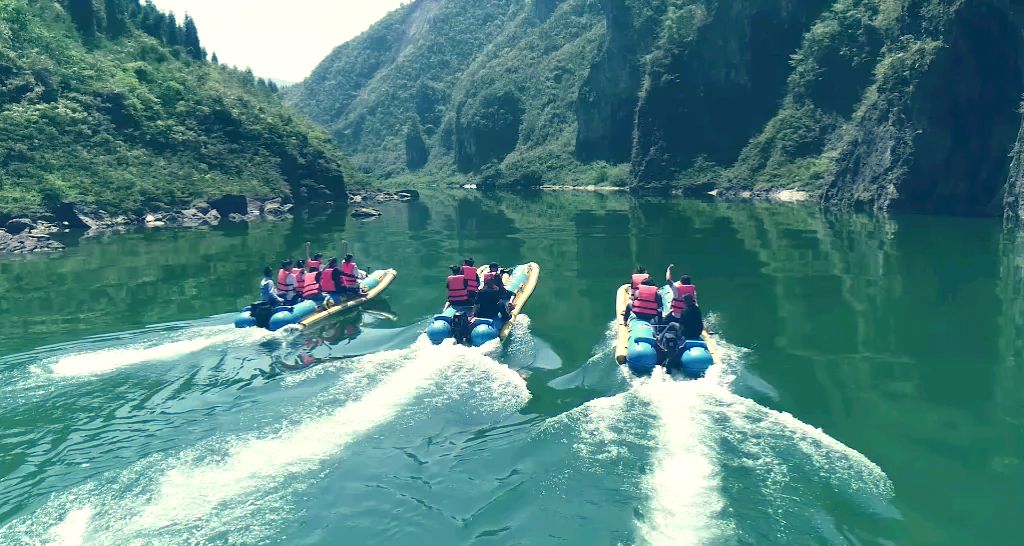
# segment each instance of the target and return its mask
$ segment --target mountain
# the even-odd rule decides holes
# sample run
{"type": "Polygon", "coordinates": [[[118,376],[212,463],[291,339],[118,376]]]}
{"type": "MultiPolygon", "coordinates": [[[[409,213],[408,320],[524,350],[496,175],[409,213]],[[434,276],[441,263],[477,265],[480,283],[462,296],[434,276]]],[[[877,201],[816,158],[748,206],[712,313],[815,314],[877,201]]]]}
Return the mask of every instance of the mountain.
{"type": "Polygon", "coordinates": [[[327,130],[363,171],[385,178],[446,178],[501,185],[556,183],[628,184],[637,190],[703,192],[715,188],[733,192],[797,189],[809,191],[829,207],[1015,217],[1024,214],[1024,148],[1021,144],[1022,28],[1020,6],[1007,0],[416,0],[394,11],[358,37],[336,48],[305,80],[282,94],[327,130]]]}
{"type": "Polygon", "coordinates": [[[287,203],[335,199],[345,191],[344,169],[352,169],[330,138],[301,114],[284,105],[275,86],[247,71],[240,71],[206,60],[195,22],[187,15],[180,24],[175,16],[134,0],[67,0],[60,2],[32,0],[0,0],[0,217],[47,217],[64,201],[78,201],[114,214],[138,214],[180,207],[228,193],[255,197],[282,197],[287,203]]]}

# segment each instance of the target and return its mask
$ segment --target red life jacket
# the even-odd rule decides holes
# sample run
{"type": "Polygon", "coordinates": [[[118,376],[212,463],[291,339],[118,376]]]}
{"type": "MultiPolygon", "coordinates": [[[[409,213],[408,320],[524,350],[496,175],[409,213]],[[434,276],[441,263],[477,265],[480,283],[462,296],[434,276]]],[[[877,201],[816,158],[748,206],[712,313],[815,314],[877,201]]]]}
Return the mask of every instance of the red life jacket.
{"type": "Polygon", "coordinates": [[[649,278],[649,274],[632,274],[632,292],[635,293],[638,288],[645,279],[649,278]]]}
{"type": "Polygon", "coordinates": [[[497,273],[498,272],[496,272],[486,271],[483,276],[483,281],[482,283],[485,287],[488,279],[492,279],[496,277],[497,273]]]}
{"type": "Polygon", "coordinates": [[[468,292],[477,292],[480,285],[477,270],[473,266],[463,265],[462,268],[463,275],[468,283],[468,292]]]}
{"type": "Polygon", "coordinates": [[[289,285],[287,282],[287,276],[293,272],[280,269],[277,276],[277,288],[278,292],[285,295],[285,299],[290,299],[294,295],[295,285],[289,285]]]}
{"type": "Polygon", "coordinates": [[[448,301],[452,303],[463,302],[467,300],[468,296],[468,291],[466,287],[466,280],[464,275],[451,275],[447,277],[448,301]]]}
{"type": "Polygon", "coordinates": [[[632,309],[634,313],[648,314],[655,315],[659,313],[658,294],[657,286],[642,285],[638,287],[637,296],[633,303],[632,309]]]}
{"type": "Polygon", "coordinates": [[[335,268],[327,268],[320,272],[320,276],[319,283],[320,287],[323,292],[331,293],[339,291],[337,286],[336,288],[333,278],[332,273],[335,268]]]}
{"type": "Polygon", "coordinates": [[[677,282],[675,285],[677,297],[676,295],[671,302],[671,313],[678,314],[686,307],[682,299],[685,294],[690,294],[694,297],[694,301],[696,304],[695,285],[684,285],[677,282]]]}
{"type": "MultiPolygon", "coordinates": [[[[303,286],[301,294],[303,298],[308,298],[317,294],[320,292],[320,286],[316,279],[317,271],[310,271],[310,272],[305,273],[303,286]]],[[[312,268],[315,270],[315,267],[312,268]]]]}
{"type": "Polygon", "coordinates": [[[321,269],[321,262],[316,260],[306,261],[306,266],[310,268],[312,268],[318,271],[321,269]]]}
{"type": "Polygon", "coordinates": [[[341,277],[342,285],[346,287],[354,287],[358,285],[358,281],[355,275],[356,265],[354,262],[341,262],[341,277]]]}

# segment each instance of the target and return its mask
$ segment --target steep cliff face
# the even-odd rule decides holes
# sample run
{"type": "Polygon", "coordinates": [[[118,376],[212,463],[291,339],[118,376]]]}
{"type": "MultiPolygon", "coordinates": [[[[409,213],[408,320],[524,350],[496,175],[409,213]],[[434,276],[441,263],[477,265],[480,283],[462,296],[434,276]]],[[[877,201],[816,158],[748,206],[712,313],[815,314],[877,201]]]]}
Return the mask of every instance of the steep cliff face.
{"type": "Polygon", "coordinates": [[[632,175],[638,185],[661,185],[698,158],[722,165],[732,164],[747,143],[776,112],[790,71],[789,61],[811,23],[827,3],[814,0],[722,0],[717,2],[670,1],[663,21],[658,48],[647,62],[645,80],[636,116],[636,134],[632,152],[632,175]]]}
{"type": "Polygon", "coordinates": [[[876,67],[876,84],[865,98],[857,115],[848,126],[848,134],[836,148],[836,162],[826,177],[823,201],[827,206],[964,215],[1002,215],[1010,167],[1010,155],[1020,129],[1019,105],[1023,91],[1021,28],[1014,21],[1014,11],[1005,6],[978,0],[970,0],[950,6],[947,17],[905,21],[904,48],[894,43],[876,67]]]}
{"type": "Polygon", "coordinates": [[[1012,0],[417,0],[391,14],[360,37],[337,48],[305,82],[289,90],[289,98],[327,128],[364,171],[381,176],[440,176],[486,184],[605,183],[628,171],[624,181],[644,191],[729,189],[798,188],[820,194],[825,207],[977,215],[1024,215],[1024,139],[1019,108],[1024,87],[1024,6],[1012,0]]]}

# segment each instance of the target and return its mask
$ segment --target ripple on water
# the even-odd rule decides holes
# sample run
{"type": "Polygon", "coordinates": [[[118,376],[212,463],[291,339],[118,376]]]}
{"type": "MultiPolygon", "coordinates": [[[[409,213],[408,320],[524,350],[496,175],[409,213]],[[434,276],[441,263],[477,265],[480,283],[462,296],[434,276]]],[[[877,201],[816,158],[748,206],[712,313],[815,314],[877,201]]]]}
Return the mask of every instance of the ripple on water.
{"type": "Polygon", "coordinates": [[[530,398],[524,382],[516,373],[476,350],[448,345],[433,347],[421,337],[412,348],[359,358],[334,388],[312,400],[302,416],[275,431],[217,438],[177,454],[156,455],[76,489],[54,495],[42,508],[0,529],[0,542],[75,544],[180,544],[186,536],[188,542],[204,543],[210,541],[254,542],[265,539],[285,518],[294,517],[292,495],[309,485],[330,461],[340,458],[351,442],[379,425],[423,411],[424,406],[443,407],[458,400],[468,400],[470,413],[502,415],[517,411],[530,398]],[[350,384],[360,385],[361,391],[353,393],[350,384]]]}

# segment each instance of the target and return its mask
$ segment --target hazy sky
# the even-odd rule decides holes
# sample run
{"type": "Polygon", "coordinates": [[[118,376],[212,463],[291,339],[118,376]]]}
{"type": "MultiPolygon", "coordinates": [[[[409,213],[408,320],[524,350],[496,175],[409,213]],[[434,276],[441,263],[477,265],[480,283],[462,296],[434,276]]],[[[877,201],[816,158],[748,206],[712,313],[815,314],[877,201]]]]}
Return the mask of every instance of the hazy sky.
{"type": "Polygon", "coordinates": [[[290,0],[282,1],[254,0],[153,0],[162,11],[174,11],[180,24],[186,11],[196,20],[201,41],[209,53],[216,52],[221,63],[252,67],[256,75],[300,82],[335,47],[356,36],[405,0],[290,0]]]}

